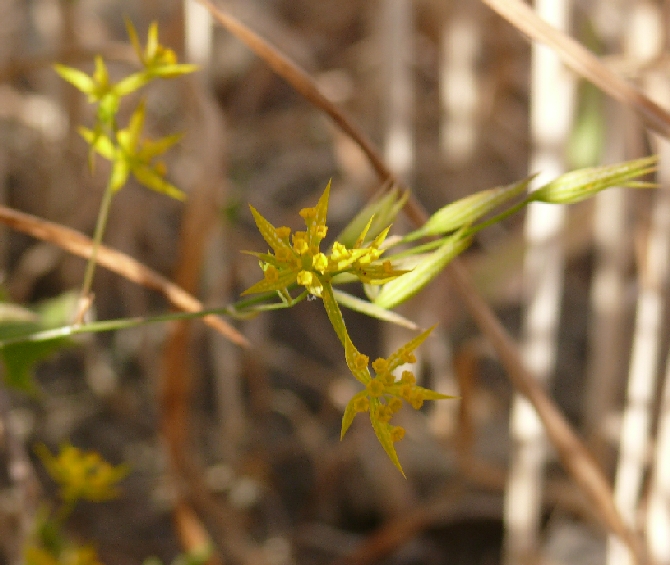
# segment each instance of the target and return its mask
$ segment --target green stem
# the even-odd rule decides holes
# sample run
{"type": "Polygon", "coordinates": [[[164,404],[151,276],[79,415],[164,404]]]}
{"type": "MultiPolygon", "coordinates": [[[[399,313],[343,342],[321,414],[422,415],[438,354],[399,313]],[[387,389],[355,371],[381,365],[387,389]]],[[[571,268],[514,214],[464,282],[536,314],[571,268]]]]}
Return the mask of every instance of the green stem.
{"type": "Polygon", "coordinates": [[[464,236],[469,237],[473,236],[480,231],[505,219],[511,216],[522,209],[531,202],[533,201],[533,193],[530,193],[528,196],[513,206],[486,221],[476,225],[467,230],[464,236]]]}
{"type": "Polygon", "coordinates": [[[103,198],[99,212],[93,239],[93,245],[91,255],[88,260],[81,291],[81,295],[84,299],[89,295],[91,288],[96,265],[97,256],[98,252],[106,226],[113,194],[111,186],[111,178],[110,176],[103,198]]]}

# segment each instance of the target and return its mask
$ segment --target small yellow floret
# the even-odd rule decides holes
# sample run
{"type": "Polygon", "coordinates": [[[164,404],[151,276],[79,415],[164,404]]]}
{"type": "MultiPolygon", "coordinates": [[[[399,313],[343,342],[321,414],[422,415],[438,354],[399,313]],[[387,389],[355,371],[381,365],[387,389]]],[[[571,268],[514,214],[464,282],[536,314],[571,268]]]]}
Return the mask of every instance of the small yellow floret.
{"type": "Polygon", "coordinates": [[[297,283],[304,286],[309,286],[312,284],[314,277],[313,273],[306,271],[300,271],[297,276],[297,283]]]}
{"type": "Polygon", "coordinates": [[[331,257],[334,261],[338,261],[349,257],[349,250],[342,244],[338,242],[334,242],[332,252],[331,257]]]}
{"type": "Polygon", "coordinates": [[[276,229],[277,236],[281,239],[283,240],[288,239],[291,233],[291,229],[290,228],[285,226],[281,226],[276,229]]]}
{"type": "Polygon", "coordinates": [[[402,406],[402,402],[399,398],[395,397],[389,400],[388,404],[388,408],[394,413],[398,412],[401,408],[402,406]]]}
{"type": "Polygon", "coordinates": [[[277,269],[274,265],[268,265],[265,270],[264,275],[265,280],[271,283],[273,283],[277,281],[279,277],[279,273],[277,269]]]}
{"type": "Polygon", "coordinates": [[[278,261],[283,262],[281,263],[289,262],[289,260],[293,258],[293,255],[291,251],[287,248],[280,247],[275,253],[275,257],[276,257],[278,261]]]}
{"type": "Polygon", "coordinates": [[[299,215],[303,218],[307,220],[307,219],[314,218],[316,215],[316,209],[314,208],[304,208],[300,210],[299,215]]]}
{"type": "Polygon", "coordinates": [[[315,228],[315,234],[317,238],[322,239],[325,237],[328,229],[328,227],[324,225],[320,225],[315,228]]]}
{"type": "Polygon", "coordinates": [[[385,387],[383,383],[377,378],[373,378],[367,383],[366,388],[368,392],[371,396],[376,398],[380,396],[384,393],[385,387]]]}
{"type": "Polygon", "coordinates": [[[369,357],[363,354],[359,353],[356,357],[354,361],[354,365],[357,370],[364,370],[368,365],[369,361],[369,357]]]}
{"type": "Polygon", "coordinates": [[[401,382],[404,384],[415,385],[416,383],[416,378],[412,372],[407,370],[402,372],[401,378],[401,382]]]}
{"type": "Polygon", "coordinates": [[[402,386],[401,387],[399,391],[399,395],[404,399],[409,402],[410,401],[412,397],[413,387],[407,384],[402,386]]]}
{"type": "Polygon", "coordinates": [[[325,254],[321,253],[318,253],[313,257],[312,262],[313,268],[317,271],[323,274],[328,266],[328,260],[325,254]]]}
{"type": "Polygon", "coordinates": [[[394,426],[390,433],[392,441],[395,442],[399,441],[403,439],[405,434],[405,429],[400,426],[394,426]]]}
{"type": "Polygon", "coordinates": [[[379,409],[378,412],[378,418],[380,422],[388,423],[394,414],[393,411],[387,406],[382,405],[379,409]]]}
{"type": "Polygon", "coordinates": [[[422,393],[419,391],[415,391],[410,399],[410,404],[411,404],[413,408],[417,410],[421,408],[424,402],[424,398],[422,393]]]}
{"type": "Polygon", "coordinates": [[[412,363],[416,362],[416,358],[414,354],[410,352],[405,351],[401,353],[401,358],[404,363],[412,363]]]}
{"type": "Polygon", "coordinates": [[[372,364],[372,366],[375,371],[378,375],[382,373],[384,373],[388,371],[388,367],[389,365],[387,360],[383,358],[377,358],[372,364]]]}
{"type": "Polygon", "coordinates": [[[353,406],[355,411],[359,413],[362,412],[368,412],[370,405],[369,399],[366,397],[358,397],[354,402],[353,406]]]}

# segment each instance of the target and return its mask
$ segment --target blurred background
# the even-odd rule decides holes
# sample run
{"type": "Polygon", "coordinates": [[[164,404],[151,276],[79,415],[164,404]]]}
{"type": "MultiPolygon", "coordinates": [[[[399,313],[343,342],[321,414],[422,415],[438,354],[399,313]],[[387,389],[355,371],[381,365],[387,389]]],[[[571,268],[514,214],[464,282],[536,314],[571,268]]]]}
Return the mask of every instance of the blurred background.
{"type": "MultiPolygon", "coordinates": [[[[122,331],[83,336],[36,367],[37,396],[4,388],[0,402],[3,468],[0,495],[0,555],[4,563],[17,563],[31,513],[55,492],[33,451],[39,441],[54,450],[65,441],[131,467],[118,500],[78,506],[69,528],[74,539],[92,541],[106,565],[139,563],[153,554],[166,562],[209,539],[215,549],[214,562],[276,565],[338,563],[439,564],[555,563],[620,565],[631,559],[597,518],[593,508],[561,466],[532,409],[516,395],[492,349],[470,318],[445,276],[398,310],[422,327],[440,326],[416,355],[421,384],[458,397],[398,415],[408,434],[397,447],[407,480],[392,466],[363,417],[340,442],[341,411],[357,387],[346,367],[339,343],[318,301],[232,323],[252,344],[246,351],[202,324],[156,323],[122,331]],[[22,447],[35,472],[28,488],[10,472],[22,447]]],[[[131,18],[144,44],[149,23],[158,21],[160,42],[201,67],[197,74],[145,87],[147,134],[155,138],[183,131],[183,139],[167,156],[168,178],[189,195],[184,204],[131,183],[115,196],[104,241],[185,288],[210,308],[231,303],[261,276],[256,260],[239,250],[266,250],[247,207],[250,203],[274,224],[298,227],[298,210],[313,205],[332,178],[329,224],[336,234],[383,185],[357,145],[192,0],[2,0],[0,7],[0,204],[92,235],[109,168],[100,159],[91,173],[78,125],[92,125],[93,112],[81,93],[58,77],[50,65],[57,61],[92,73],[94,54],[102,54],[115,80],[138,68],[122,19],[131,18]]],[[[532,46],[519,31],[485,5],[473,0],[241,0],[218,3],[305,70],[323,93],[373,140],[391,169],[430,212],[475,191],[518,181],[534,171],[547,180],[569,169],[634,158],[653,151],[661,154],[660,183],[667,172],[665,142],[650,137],[632,112],[569,72],[549,49],[532,46]]],[[[482,232],[463,259],[478,289],[516,340],[527,364],[584,440],[611,483],[621,515],[643,540],[655,563],[670,563],[670,484],[663,377],[669,340],[667,323],[669,202],[664,187],[656,192],[608,190],[594,199],[566,209],[539,205],[482,232]]],[[[638,0],[538,0],[537,11],[663,105],[668,106],[667,3],[638,0]]],[[[0,229],[0,274],[5,301],[29,306],[80,288],[85,262],[60,248],[4,226],[0,229]]],[[[171,308],[163,296],[100,267],[93,282],[95,319],[156,315],[171,308]]],[[[413,333],[345,311],[353,341],[372,358],[391,353],[413,333]]],[[[412,226],[400,216],[393,231],[400,234],[412,226]]],[[[127,123],[133,101],[121,108],[120,123],[127,123]]]]}

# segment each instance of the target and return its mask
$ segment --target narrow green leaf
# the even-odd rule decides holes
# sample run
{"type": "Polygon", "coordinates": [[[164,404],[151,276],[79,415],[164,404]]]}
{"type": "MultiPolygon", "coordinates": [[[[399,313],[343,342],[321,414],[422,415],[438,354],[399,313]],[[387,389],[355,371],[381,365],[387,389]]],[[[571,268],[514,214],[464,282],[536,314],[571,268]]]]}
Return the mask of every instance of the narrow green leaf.
{"type": "Polygon", "coordinates": [[[448,205],[435,212],[421,228],[405,236],[405,241],[412,241],[421,237],[446,234],[451,232],[463,226],[472,224],[502,204],[526,192],[528,185],[535,175],[508,186],[494,188],[482,191],[463,198],[448,205]]]}
{"type": "Polygon", "coordinates": [[[136,31],[134,26],[132,22],[128,17],[124,17],[125,26],[130,40],[134,50],[137,55],[140,62],[144,63],[143,56],[143,50],[136,31]]]}
{"type": "Polygon", "coordinates": [[[333,288],[333,294],[338,303],[350,309],[380,320],[392,323],[413,330],[417,330],[418,326],[410,320],[394,312],[384,309],[377,305],[339,290],[333,288]]]}
{"type": "Polygon", "coordinates": [[[469,246],[471,239],[464,235],[465,228],[463,228],[446,239],[438,249],[419,262],[413,270],[386,284],[381,290],[375,301],[379,307],[390,309],[407,300],[416,294],[441,272],[446,265],[469,246]]]}

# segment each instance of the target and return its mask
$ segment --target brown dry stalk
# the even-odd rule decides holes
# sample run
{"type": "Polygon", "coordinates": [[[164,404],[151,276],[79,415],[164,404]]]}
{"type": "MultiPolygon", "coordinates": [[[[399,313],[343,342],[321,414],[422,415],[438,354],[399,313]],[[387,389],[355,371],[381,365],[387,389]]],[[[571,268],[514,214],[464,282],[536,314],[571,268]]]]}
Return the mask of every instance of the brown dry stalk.
{"type": "MultiPolygon", "coordinates": [[[[97,254],[96,263],[138,284],[162,293],[174,307],[187,312],[197,312],[203,310],[203,304],[197,299],[169,280],[128,255],[101,244],[97,254]]],[[[0,222],[14,229],[55,245],[73,254],[86,259],[90,258],[93,244],[91,239],[77,231],[0,205],[0,222]]],[[[203,321],[235,344],[246,347],[250,346],[246,338],[221,318],[214,315],[203,316],[203,321]]]]}
{"type": "Polygon", "coordinates": [[[566,65],[581,77],[591,82],[613,98],[634,109],[645,125],[666,138],[670,138],[670,113],[654,102],[642,92],[631,85],[601,62],[599,58],[576,41],[544,21],[526,4],[518,0],[481,0],[488,6],[508,21],[531,40],[546,44],[559,56],[566,65]]]}
{"type": "MultiPolygon", "coordinates": [[[[453,281],[455,287],[482,331],[490,340],[517,390],[531,402],[543,423],[549,439],[555,448],[563,464],[577,484],[596,507],[603,524],[622,539],[640,561],[643,554],[637,537],[624,522],[614,503],[610,486],[604,474],[559,410],[525,367],[517,346],[514,341],[476,290],[466,270],[459,260],[454,260],[446,269],[453,281]]],[[[212,16],[260,57],[310,103],[326,112],[362,149],[382,180],[392,179],[393,175],[367,137],[337,108],[321,93],[312,79],[302,70],[239,21],[215,7],[209,0],[195,0],[208,9],[212,16]]],[[[405,209],[410,219],[417,227],[424,224],[428,216],[419,203],[411,196],[405,209]]],[[[625,100],[647,101],[640,106],[648,108],[657,107],[643,95],[626,85],[636,96],[629,95],[625,100]]],[[[659,108],[654,122],[659,129],[662,124],[670,123],[659,108]]],[[[661,131],[670,131],[669,127],[662,127],[661,131]]]]}

